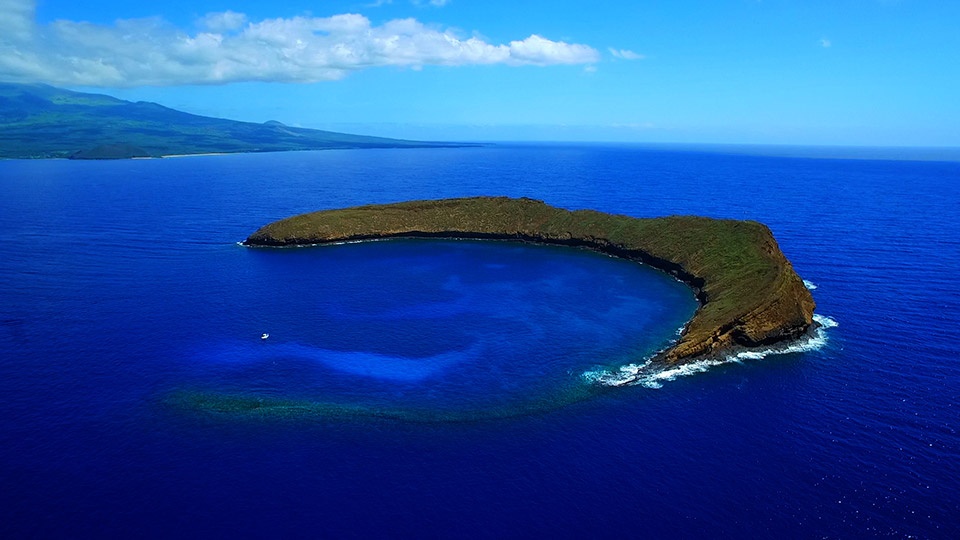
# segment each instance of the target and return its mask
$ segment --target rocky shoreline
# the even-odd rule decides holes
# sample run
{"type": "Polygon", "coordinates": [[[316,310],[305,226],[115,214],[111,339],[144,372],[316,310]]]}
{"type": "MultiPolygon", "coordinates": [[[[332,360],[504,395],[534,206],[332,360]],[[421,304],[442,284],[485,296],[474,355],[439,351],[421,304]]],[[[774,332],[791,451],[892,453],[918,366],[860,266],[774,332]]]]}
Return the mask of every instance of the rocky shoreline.
{"type": "Polygon", "coordinates": [[[587,210],[568,211],[535,200],[500,197],[467,198],[409,202],[321,211],[282,219],[260,228],[242,243],[247,246],[268,247],[314,245],[405,237],[505,240],[585,248],[648,265],[674,276],[693,288],[700,306],[672,346],[658,354],[655,361],[676,364],[722,356],[737,350],[766,348],[800,338],[816,326],[812,316],[815,306],[811,294],[779,248],[769,228],[757,222],[678,216],[655,218],[636,218],[587,210]]]}

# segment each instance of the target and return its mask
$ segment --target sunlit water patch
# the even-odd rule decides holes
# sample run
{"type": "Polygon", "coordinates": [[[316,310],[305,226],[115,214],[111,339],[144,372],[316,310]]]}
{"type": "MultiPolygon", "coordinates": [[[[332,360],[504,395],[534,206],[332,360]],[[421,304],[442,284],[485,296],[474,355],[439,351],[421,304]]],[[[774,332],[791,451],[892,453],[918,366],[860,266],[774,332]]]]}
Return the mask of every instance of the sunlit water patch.
{"type": "Polygon", "coordinates": [[[223,313],[245,312],[245,325],[211,324],[209,335],[192,350],[195,368],[177,394],[179,402],[220,410],[349,411],[379,415],[454,418],[512,415],[559,406],[602,390],[581,375],[596,365],[612,367],[636,362],[670,343],[697,307],[690,289],[652,268],[587,251],[503,242],[415,240],[400,240],[295,249],[245,249],[255,288],[239,296],[242,305],[224,306],[223,313]]]}

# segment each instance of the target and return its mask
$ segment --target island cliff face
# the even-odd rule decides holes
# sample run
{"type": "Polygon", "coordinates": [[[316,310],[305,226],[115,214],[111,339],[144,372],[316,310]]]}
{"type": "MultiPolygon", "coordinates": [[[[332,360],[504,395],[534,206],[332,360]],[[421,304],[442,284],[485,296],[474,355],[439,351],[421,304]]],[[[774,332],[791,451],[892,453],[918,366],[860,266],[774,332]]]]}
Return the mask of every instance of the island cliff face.
{"type": "Polygon", "coordinates": [[[761,223],[687,216],[640,219],[588,210],[567,211],[536,200],[499,197],[479,197],[365,206],[303,214],[265,225],[245,240],[245,246],[292,246],[404,237],[495,239],[581,247],[647,264],[679,278],[693,288],[701,305],[674,345],[656,356],[658,361],[680,363],[728,353],[735,349],[765,347],[800,337],[811,328],[815,304],[810,293],[779,248],[770,230],[761,223]]]}

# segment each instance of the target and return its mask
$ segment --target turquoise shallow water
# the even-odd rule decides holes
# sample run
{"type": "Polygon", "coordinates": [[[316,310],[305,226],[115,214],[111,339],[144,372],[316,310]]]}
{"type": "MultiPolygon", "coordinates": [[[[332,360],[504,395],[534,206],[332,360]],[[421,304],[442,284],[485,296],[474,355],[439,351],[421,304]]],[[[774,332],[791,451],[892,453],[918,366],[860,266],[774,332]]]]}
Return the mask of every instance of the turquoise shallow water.
{"type": "Polygon", "coordinates": [[[409,537],[855,537],[874,536],[954,538],[960,526],[960,438],[956,396],[960,395],[960,292],[954,275],[960,260],[960,163],[788,158],[620,146],[534,145],[463,149],[338,151],[114,162],[0,161],[0,397],[0,537],[404,536],[409,537]],[[641,217],[676,214],[755,219],[768,224],[800,275],[812,283],[819,313],[837,322],[815,350],[716,365],[613,390],[582,379],[582,370],[612,367],[667,340],[693,306],[686,288],[633,264],[580,251],[475,242],[392,242],[310,250],[251,250],[235,244],[262,224],[298,212],[352,205],[485,194],[534,197],[564,208],[591,208],[641,217]],[[296,414],[226,414],[185,402],[223,394],[289,402],[296,414]],[[385,418],[370,411],[415,411],[385,418]]]}

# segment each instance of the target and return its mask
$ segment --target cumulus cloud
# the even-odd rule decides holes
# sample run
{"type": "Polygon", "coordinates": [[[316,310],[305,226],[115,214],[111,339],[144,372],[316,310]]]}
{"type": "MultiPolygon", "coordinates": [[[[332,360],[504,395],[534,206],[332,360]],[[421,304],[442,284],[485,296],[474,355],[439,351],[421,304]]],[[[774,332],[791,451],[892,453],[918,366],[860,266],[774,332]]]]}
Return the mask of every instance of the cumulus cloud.
{"type": "Polygon", "coordinates": [[[616,58],[624,60],[640,60],[644,58],[644,55],[636,53],[630,50],[609,48],[609,52],[616,58]]]}
{"type": "Polygon", "coordinates": [[[29,38],[33,30],[35,13],[35,1],[11,0],[0,0],[0,36],[5,36],[9,39],[25,39],[29,38]]]}
{"type": "Polygon", "coordinates": [[[200,26],[212,32],[226,32],[238,30],[247,22],[247,18],[245,14],[235,12],[228,9],[228,11],[216,13],[210,13],[205,16],[200,18],[198,22],[200,26]]]}
{"type": "Polygon", "coordinates": [[[455,31],[428,26],[414,19],[396,19],[377,26],[360,14],[346,14],[323,17],[302,16],[251,21],[243,14],[230,11],[209,14],[196,21],[196,32],[180,29],[159,18],[120,20],[110,26],[63,20],[44,25],[35,24],[35,0],[0,0],[0,79],[45,82],[56,84],[112,87],[149,85],[216,84],[245,81],[309,82],[337,80],[356,70],[390,66],[418,68],[428,65],[453,66],[486,64],[527,65],[590,64],[599,61],[599,53],[592,47],[547,39],[537,34],[505,44],[492,44],[478,37],[462,38],[455,31]]]}
{"type": "Polygon", "coordinates": [[[523,40],[510,42],[505,62],[517,65],[526,64],[546,65],[555,64],[576,64],[593,62],[597,60],[599,55],[593,48],[583,45],[552,41],[535,34],[523,40]]]}

